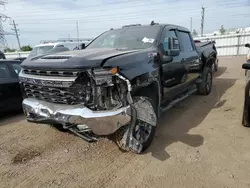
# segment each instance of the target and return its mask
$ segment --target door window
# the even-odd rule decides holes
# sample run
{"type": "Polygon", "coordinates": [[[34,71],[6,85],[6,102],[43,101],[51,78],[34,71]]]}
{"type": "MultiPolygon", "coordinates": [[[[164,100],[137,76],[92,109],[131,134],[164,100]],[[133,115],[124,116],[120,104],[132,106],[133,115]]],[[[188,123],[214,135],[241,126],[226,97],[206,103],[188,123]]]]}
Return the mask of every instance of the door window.
{"type": "Polygon", "coordinates": [[[5,63],[0,63],[0,78],[9,78],[10,76],[10,74],[8,68],[5,63]]]}
{"type": "Polygon", "coordinates": [[[18,75],[21,70],[21,68],[20,64],[16,63],[11,63],[11,65],[16,74],[18,75]]]}
{"type": "Polygon", "coordinates": [[[194,50],[191,40],[190,35],[189,33],[180,31],[179,33],[180,43],[181,51],[185,52],[189,52],[194,50]]]}

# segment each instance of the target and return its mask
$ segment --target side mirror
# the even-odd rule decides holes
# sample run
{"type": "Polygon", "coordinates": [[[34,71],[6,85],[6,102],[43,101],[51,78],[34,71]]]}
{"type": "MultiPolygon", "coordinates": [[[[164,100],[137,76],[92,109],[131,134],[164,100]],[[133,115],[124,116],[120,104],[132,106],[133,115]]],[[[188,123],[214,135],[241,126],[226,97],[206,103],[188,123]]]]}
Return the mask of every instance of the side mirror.
{"type": "Polygon", "coordinates": [[[85,49],[86,48],[85,43],[82,43],[81,45],[81,49],[85,49]]]}
{"type": "Polygon", "coordinates": [[[167,41],[164,41],[163,45],[164,49],[165,52],[167,56],[178,56],[180,53],[179,43],[177,38],[169,37],[167,41]]]}
{"type": "Polygon", "coordinates": [[[244,69],[250,70],[250,63],[244,63],[242,66],[243,70],[244,69]]]}
{"type": "Polygon", "coordinates": [[[246,47],[250,48],[250,44],[248,43],[244,45],[246,46],[244,47],[246,47]]]}

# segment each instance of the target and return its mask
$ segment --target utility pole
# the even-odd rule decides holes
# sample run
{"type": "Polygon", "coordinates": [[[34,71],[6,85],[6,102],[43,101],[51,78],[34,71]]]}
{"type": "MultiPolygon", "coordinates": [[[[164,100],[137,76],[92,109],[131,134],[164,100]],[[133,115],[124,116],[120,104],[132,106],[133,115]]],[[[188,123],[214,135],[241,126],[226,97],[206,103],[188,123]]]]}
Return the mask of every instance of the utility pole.
{"type": "Polygon", "coordinates": [[[203,36],[204,26],[204,17],[205,13],[205,9],[202,5],[202,9],[201,22],[201,38],[203,36]]]}
{"type": "Polygon", "coordinates": [[[190,19],[190,32],[192,32],[192,16],[190,19]]]}
{"type": "MultiPolygon", "coordinates": [[[[7,42],[5,37],[6,33],[3,28],[3,21],[5,21],[5,20],[10,17],[8,17],[5,15],[0,13],[0,48],[6,48],[7,46],[7,42]]],[[[4,1],[0,1],[0,6],[5,6],[6,3],[4,1]]]]}
{"type": "Polygon", "coordinates": [[[79,34],[78,21],[76,22],[77,34],[78,47],[80,50],[79,41],[79,34]]]}
{"type": "Polygon", "coordinates": [[[14,20],[13,19],[13,24],[9,24],[12,25],[13,25],[14,29],[13,27],[12,30],[15,31],[15,33],[17,40],[19,48],[20,51],[21,49],[21,47],[19,38],[18,29],[16,28],[17,24],[16,25],[14,20]]]}

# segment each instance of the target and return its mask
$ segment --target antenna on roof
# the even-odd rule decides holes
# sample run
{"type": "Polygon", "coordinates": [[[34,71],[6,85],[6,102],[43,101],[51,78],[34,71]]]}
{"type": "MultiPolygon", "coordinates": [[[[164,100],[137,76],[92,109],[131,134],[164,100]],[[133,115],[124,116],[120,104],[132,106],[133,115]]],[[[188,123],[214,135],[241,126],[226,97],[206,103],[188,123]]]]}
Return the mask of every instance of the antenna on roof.
{"type": "Polygon", "coordinates": [[[122,28],[129,27],[137,26],[141,26],[141,24],[129,24],[131,25],[126,25],[122,26],[122,28]]]}

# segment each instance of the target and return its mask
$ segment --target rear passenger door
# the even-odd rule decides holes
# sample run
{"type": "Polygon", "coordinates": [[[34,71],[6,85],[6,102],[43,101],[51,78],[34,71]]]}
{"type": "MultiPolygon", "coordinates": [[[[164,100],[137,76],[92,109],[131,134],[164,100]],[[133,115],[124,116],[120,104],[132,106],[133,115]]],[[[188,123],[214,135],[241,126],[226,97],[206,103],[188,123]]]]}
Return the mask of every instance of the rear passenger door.
{"type": "Polygon", "coordinates": [[[180,46],[181,51],[180,53],[181,57],[182,55],[181,62],[187,67],[188,73],[182,80],[185,85],[188,86],[192,85],[200,75],[200,67],[201,65],[199,56],[196,50],[196,48],[192,38],[189,32],[178,30],[178,35],[180,46]]]}

